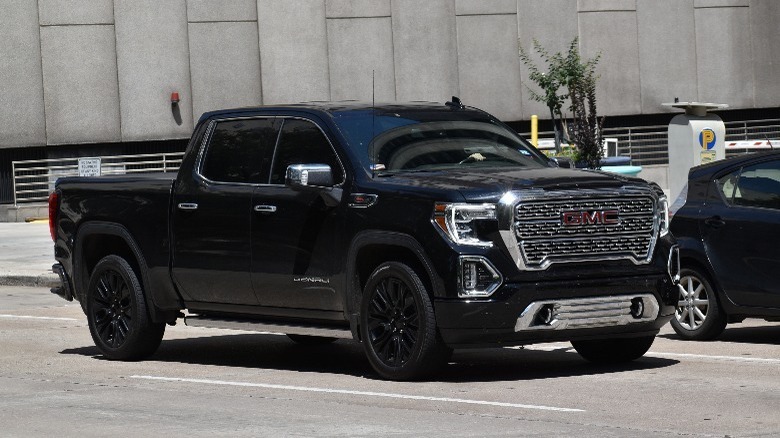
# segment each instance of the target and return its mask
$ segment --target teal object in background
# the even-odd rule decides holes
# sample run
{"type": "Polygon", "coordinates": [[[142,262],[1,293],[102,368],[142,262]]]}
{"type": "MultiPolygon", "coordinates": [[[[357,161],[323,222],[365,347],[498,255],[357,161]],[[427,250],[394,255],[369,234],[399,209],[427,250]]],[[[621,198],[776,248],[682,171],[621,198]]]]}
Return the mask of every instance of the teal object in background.
{"type": "Polygon", "coordinates": [[[603,171],[615,173],[623,175],[635,177],[641,172],[642,168],[641,166],[625,165],[620,165],[618,166],[602,166],[601,169],[603,171]]]}

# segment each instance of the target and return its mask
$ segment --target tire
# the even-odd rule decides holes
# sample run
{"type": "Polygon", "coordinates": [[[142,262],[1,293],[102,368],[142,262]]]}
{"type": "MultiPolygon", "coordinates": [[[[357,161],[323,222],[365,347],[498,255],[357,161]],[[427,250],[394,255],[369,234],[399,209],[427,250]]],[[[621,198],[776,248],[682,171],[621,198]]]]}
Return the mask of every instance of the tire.
{"type": "Polygon", "coordinates": [[[427,290],[417,274],[408,266],[399,262],[386,262],[378,267],[370,276],[364,288],[360,316],[360,329],[362,342],[368,359],[374,369],[381,377],[392,380],[409,380],[418,379],[432,373],[444,365],[452,350],[445,346],[437,331],[433,307],[427,290]]]}
{"type": "Polygon", "coordinates": [[[152,323],[148,315],[147,307],[142,288],[135,272],[125,259],[115,255],[109,255],[99,261],[92,273],[87,292],[87,304],[86,304],[88,324],[94,343],[107,359],[127,361],[140,360],[154,353],[160,345],[165,329],[165,323],[152,323]]]}
{"type": "Polygon", "coordinates": [[[674,331],[682,338],[688,340],[711,340],[719,336],[725,328],[727,323],[726,315],[719,306],[717,295],[712,283],[707,276],[694,269],[685,268],[681,270],[680,275],[678,302],[674,318],[670,321],[674,331]]]}
{"type": "Polygon", "coordinates": [[[600,364],[613,364],[629,362],[642,357],[650,348],[656,336],[645,336],[634,338],[619,338],[599,340],[579,341],[572,341],[572,344],[577,352],[588,361],[600,364]]]}
{"type": "Polygon", "coordinates": [[[330,337],[315,336],[292,334],[285,335],[291,340],[298,344],[305,345],[322,345],[332,343],[337,339],[330,337]]]}

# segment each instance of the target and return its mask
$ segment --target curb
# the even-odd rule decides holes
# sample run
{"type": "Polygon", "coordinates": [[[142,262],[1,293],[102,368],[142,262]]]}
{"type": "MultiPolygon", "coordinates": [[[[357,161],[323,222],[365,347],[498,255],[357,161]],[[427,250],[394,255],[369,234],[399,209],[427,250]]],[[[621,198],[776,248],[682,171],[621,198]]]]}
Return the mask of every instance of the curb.
{"type": "Polygon", "coordinates": [[[54,288],[60,285],[60,281],[58,275],[51,273],[44,273],[46,274],[34,275],[8,275],[0,276],[0,286],[15,286],[38,287],[54,288]]]}

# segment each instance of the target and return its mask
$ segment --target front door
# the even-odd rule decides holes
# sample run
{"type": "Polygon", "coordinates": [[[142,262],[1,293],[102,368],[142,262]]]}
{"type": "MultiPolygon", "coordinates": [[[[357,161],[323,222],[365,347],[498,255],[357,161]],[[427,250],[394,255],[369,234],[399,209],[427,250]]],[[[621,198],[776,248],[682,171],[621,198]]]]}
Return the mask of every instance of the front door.
{"type": "Polygon", "coordinates": [[[257,187],[253,195],[252,242],[252,281],[260,304],[264,307],[334,311],[343,309],[342,299],[338,293],[344,261],[336,257],[344,251],[340,249],[343,223],[338,213],[342,206],[330,207],[326,205],[320,193],[308,191],[296,191],[284,185],[287,166],[294,164],[326,164],[330,166],[337,184],[344,182],[344,171],[328,139],[317,125],[306,119],[288,118],[283,121],[282,128],[271,171],[270,184],[257,187]]]}

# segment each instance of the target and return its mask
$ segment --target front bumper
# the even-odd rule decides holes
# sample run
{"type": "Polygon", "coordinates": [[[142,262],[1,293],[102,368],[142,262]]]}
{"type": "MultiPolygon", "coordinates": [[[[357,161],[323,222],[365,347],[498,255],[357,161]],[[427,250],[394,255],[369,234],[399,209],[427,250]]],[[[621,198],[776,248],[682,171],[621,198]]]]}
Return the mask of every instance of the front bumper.
{"type": "Polygon", "coordinates": [[[672,280],[666,275],[635,277],[505,284],[488,300],[463,300],[437,299],[434,304],[438,327],[446,344],[455,347],[479,347],[588,339],[641,336],[656,334],[673,316],[677,297],[672,280]],[[545,320],[547,310],[551,316],[545,320]]]}

